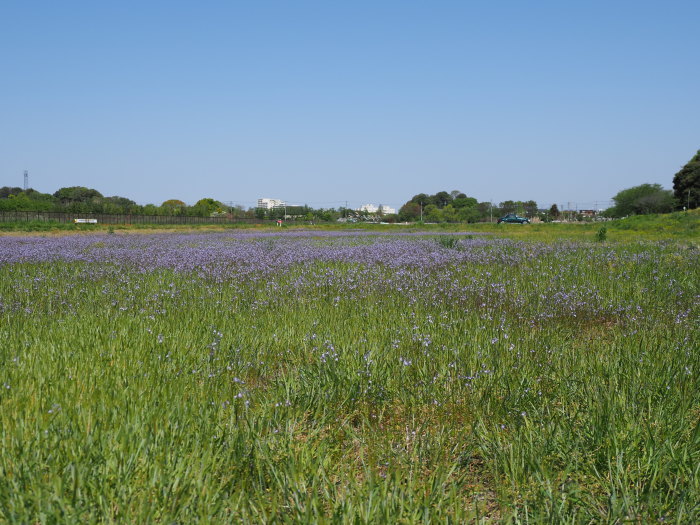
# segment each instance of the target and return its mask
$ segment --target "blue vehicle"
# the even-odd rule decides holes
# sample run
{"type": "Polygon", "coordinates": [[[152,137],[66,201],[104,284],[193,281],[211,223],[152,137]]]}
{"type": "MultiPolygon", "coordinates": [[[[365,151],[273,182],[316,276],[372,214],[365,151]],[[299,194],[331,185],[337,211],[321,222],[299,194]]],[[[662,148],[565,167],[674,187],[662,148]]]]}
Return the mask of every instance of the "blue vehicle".
{"type": "Polygon", "coordinates": [[[524,217],[520,217],[513,213],[510,213],[498,219],[497,223],[510,223],[529,224],[530,222],[528,218],[524,217]]]}

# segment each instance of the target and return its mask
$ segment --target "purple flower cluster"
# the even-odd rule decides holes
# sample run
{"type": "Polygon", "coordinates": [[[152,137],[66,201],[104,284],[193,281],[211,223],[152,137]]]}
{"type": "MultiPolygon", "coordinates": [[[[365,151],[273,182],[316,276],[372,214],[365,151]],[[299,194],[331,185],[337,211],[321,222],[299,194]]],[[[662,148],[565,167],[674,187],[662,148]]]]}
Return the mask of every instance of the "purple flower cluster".
{"type": "MultiPolygon", "coordinates": [[[[458,242],[448,246],[437,241],[436,235],[410,233],[389,235],[360,232],[320,232],[307,230],[281,233],[242,232],[207,234],[107,235],[3,238],[0,244],[0,268],[18,263],[49,263],[57,261],[81,263],[86,281],[96,280],[100,274],[128,272],[147,273],[164,269],[200,278],[207,282],[238,288],[243,295],[253,287],[263,289],[249,301],[254,310],[271,306],[267,297],[301,297],[313,290],[315,297],[327,297],[332,307],[344,300],[359,300],[380,296],[399,297],[411,304],[442,305],[468,310],[501,311],[536,325],[560,318],[617,323],[620,319],[635,320],[651,306],[643,299],[654,296],[674,297],[678,308],[672,314],[675,321],[694,318],[697,302],[664,261],[697,261],[698,250],[659,244],[616,248],[572,242],[552,244],[457,236],[458,242]],[[617,288],[629,290],[618,294],[608,281],[593,282],[601,272],[620,282],[617,288]],[[641,292],[631,288],[644,283],[641,292]],[[636,292],[639,301],[629,300],[636,292]]],[[[154,305],[178,295],[171,282],[151,298],[154,305]]],[[[36,281],[22,286],[39,286],[36,281]]]]}

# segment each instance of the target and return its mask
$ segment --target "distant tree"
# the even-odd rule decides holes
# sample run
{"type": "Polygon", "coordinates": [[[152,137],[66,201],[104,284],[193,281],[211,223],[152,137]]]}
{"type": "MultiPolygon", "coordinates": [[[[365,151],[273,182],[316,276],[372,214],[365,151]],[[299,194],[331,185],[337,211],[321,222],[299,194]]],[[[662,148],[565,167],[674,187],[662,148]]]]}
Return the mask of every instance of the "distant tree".
{"type": "Polygon", "coordinates": [[[186,206],[185,202],[182,201],[177,199],[170,199],[165,201],[160,205],[163,207],[172,207],[176,208],[179,207],[181,208],[186,206]]]}
{"type": "Polygon", "coordinates": [[[126,214],[130,208],[136,204],[134,201],[125,197],[115,196],[108,197],[104,197],[101,202],[102,212],[110,214],[126,214]]]}
{"type": "Polygon", "coordinates": [[[538,208],[537,203],[533,200],[529,200],[522,203],[522,206],[526,217],[532,217],[536,216],[538,212],[538,208]]]}
{"type": "Polygon", "coordinates": [[[268,219],[284,219],[284,217],[286,213],[286,211],[284,207],[277,207],[267,210],[267,211],[266,215],[268,219]]]}
{"type": "Polygon", "coordinates": [[[672,211],[676,206],[676,201],[671,190],[664,190],[657,192],[648,194],[641,197],[634,203],[635,213],[639,214],[662,213],[667,213],[672,211]]]}
{"type": "Polygon", "coordinates": [[[489,221],[492,215],[498,210],[493,210],[492,202],[481,202],[477,204],[476,209],[479,214],[481,220],[489,221]]]}
{"type": "Polygon", "coordinates": [[[243,218],[248,217],[250,216],[246,210],[242,205],[235,205],[230,211],[232,217],[235,218],[243,218]]]}
{"type": "Polygon", "coordinates": [[[510,213],[515,213],[517,210],[517,206],[516,202],[511,200],[506,200],[508,201],[504,201],[499,204],[500,214],[504,215],[510,213]]]}
{"type": "Polygon", "coordinates": [[[202,198],[189,210],[194,216],[210,217],[225,213],[226,207],[222,203],[211,198],[202,198]]]}
{"type": "Polygon", "coordinates": [[[27,195],[21,190],[17,195],[13,194],[9,194],[8,198],[0,200],[0,211],[36,211],[35,203],[29,199],[27,195]]]}
{"type": "Polygon", "coordinates": [[[52,194],[42,193],[32,188],[29,188],[24,192],[30,200],[37,201],[50,202],[52,203],[56,201],[55,196],[54,198],[52,194]]]}
{"type": "Polygon", "coordinates": [[[614,217],[622,217],[635,214],[664,213],[672,211],[675,205],[675,201],[673,194],[670,190],[664,190],[660,184],[644,184],[620,191],[612,198],[616,205],[612,208],[606,210],[605,214],[614,217]]]}
{"type": "Polygon", "coordinates": [[[697,208],[700,204],[700,149],[695,156],[674,176],[673,183],[673,190],[679,206],[687,206],[691,209],[697,208]]]}
{"type": "Polygon", "coordinates": [[[429,204],[424,207],[423,213],[424,221],[427,222],[442,222],[442,216],[438,207],[434,204],[429,204]]]}
{"type": "Polygon", "coordinates": [[[55,200],[52,195],[42,193],[30,188],[25,191],[18,187],[2,187],[0,190],[0,210],[7,211],[53,211],[55,204],[55,200]]]}
{"type": "Polygon", "coordinates": [[[549,216],[553,219],[557,218],[559,215],[560,213],[557,204],[553,204],[550,209],[549,212],[549,216]]]}
{"type": "Polygon", "coordinates": [[[16,196],[23,191],[23,189],[18,187],[9,187],[5,186],[1,188],[0,189],[0,199],[5,199],[9,197],[9,195],[13,195],[16,196]]]}
{"type": "Polygon", "coordinates": [[[445,191],[440,191],[433,196],[433,203],[439,208],[443,208],[451,203],[452,199],[451,195],[445,191]]]}
{"type": "Polygon", "coordinates": [[[65,187],[61,188],[54,193],[53,196],[58,199],[62,205],[69,205],[75,203],[93,203],[103,198],[103,195],[97,190],[79,186],[72,187],[65,187]]]}
{"type": "Polygon", "coordinates": [[[444,222],[453,223],[459,222],[458,210],[454,208],[451,204],[446,205],[441,211],[440,216],[440,222],[444,222]]]}
{"type": "Polygon", "coordinates": [[[328,222],[337,220],[340,216],[338,212],[334,209],[328,209],[320,208],[318,209],[314,209],[312,212],[315,220],[320,221],[328,222]]]}
{"type": "Polygon", "coordinates": [[[400,221],[416,221],[420,219],[421,211],[421,205],[415,202],[409,201],[400,208],[398,213],[400,221]]]}
{"type": "Polygon", "coordinates": [[[412,203],[421,204],[419,203],[427,204],[430,199],[429,196],[424,193],[419,193],[421,194],[414,195],[408,202],[412,203]]]}
{"type": "Polygon", "coordinates": [[[108,202],[115,205],[123,208],[127,208],[132,205],[137,204],[134,201],[125,197],[117,196],[104,197],[103,202],[108,202]]]}
{"type": "Polygon", "coordinates": [[[481,214],[476,205],[473,206],[457,208],[457,218],[459,222],[474,223],[478,222],[481,217],[481,214]]]}
{"type": "Polygon", "coordinates": [[[430,217],[426,216],[425,210],[430,205],[434,206],[436,210],[441,210],[448,206],[452,206],[454,210],[458,211],[464,208],[476,208],[478,203],[476,199],[468,197],[466,194],[458,190],[454,190],[450,192],[441,191],[433,195],[422,193],[415,195],[405,204],[399,209],[398,220],[403,221],[414,221],[420,219],[420,211],[422,206],[424,219],[433,222],[437,222],[438,215],[441,220],[464,221],[463,217],[468,217],[470,221],[474,221],[474,213],[453,213],[453,211],[448,211],[447,217],[435,212],[431,207],[430,217]]]}
{"type": "Polygon", "coordinates": [[[170,199],[165,201],[161,204],[159,212],[164,215],[171,216],[182,215],[187,205],[183,201],[176,199],[170,199]]]}
{"type": "Polygon", "coordinates": [[[476,206],[478,202],[475,198],[468,197],[462,193],[452,201],[452,205],[456,208],[460,209],[466,207],[472,208],[476,206]]]}

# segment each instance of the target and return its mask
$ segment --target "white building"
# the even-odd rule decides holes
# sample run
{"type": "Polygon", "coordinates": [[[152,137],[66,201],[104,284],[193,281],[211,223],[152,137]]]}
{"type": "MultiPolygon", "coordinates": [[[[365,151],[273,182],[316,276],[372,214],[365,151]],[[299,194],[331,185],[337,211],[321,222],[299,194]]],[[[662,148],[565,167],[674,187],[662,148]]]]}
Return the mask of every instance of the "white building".
{"type": "Polygon", "coordinates": [[[286,205],[285,201],[277,199],[264,198],[260,198],[257,202],[257,208],[268,209],[282,208],[286,205]]]}
{"type": "Polygon", "coordinates": [[[388,214],[396,214],[396,209],[391,207],[380,204],[378,207],[373,204],[364,204],[356,211],[362,212],[366,212],[372,214],[378,213],[380,208],[381,208],[383,214],[387,215],[388,214]]]}

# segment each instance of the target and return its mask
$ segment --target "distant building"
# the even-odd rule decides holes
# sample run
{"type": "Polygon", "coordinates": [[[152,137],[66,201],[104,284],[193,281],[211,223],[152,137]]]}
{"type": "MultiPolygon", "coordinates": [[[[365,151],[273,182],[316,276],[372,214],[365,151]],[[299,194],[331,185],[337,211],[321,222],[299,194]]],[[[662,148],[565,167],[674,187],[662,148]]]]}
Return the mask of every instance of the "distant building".
{"type": "Polygon", "coordinates": [[[595,210],[580,210],[579,212],[582,216],[587,217],[594,217],[597,215],[597,211],[595,210]]]}
{"type": "Polygon", "coordinates": [[[382,205],[376,206],[373,204],[365,204],[360,207],[357,211],[362,212],[366,212],[370,214],[375,214],[379,212],[380,208],[383,214],[396,214],[396,209],[391,207],[382,205]]]}
{"type": "Polygon", "coordinates": [[[265,198],[260,198],[257,202],[257,208],[268,209],[284,208],[286,204],[284,200],[265,198]]]}

